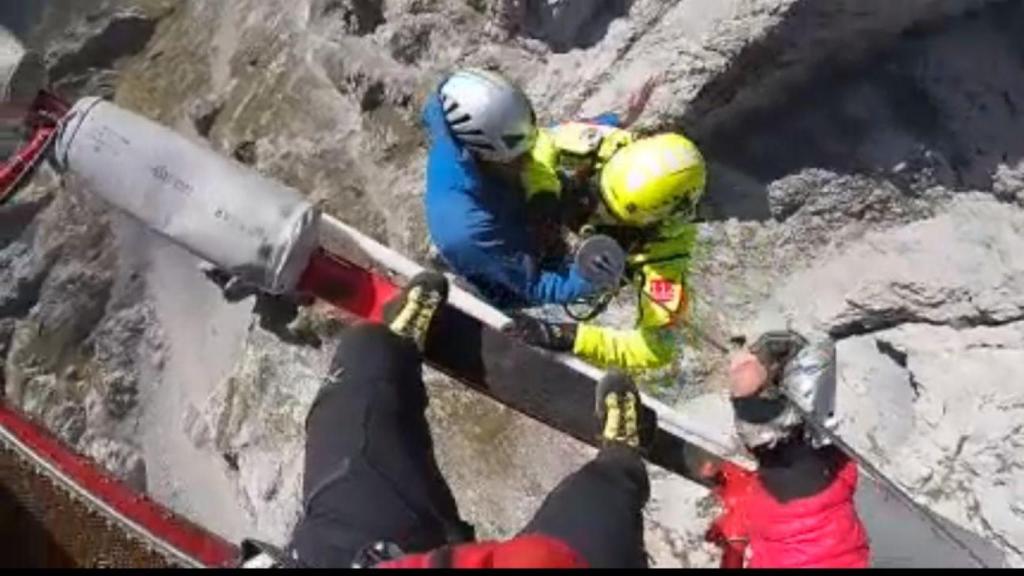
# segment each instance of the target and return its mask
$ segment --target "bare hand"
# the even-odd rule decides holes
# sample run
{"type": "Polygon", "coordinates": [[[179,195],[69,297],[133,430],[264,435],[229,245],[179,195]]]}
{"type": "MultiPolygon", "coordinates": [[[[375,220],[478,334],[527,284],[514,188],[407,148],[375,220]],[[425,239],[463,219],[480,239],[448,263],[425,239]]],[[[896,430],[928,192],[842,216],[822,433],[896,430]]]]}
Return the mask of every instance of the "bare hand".
{"type": "Polygon", "coordinates": [[[753,396],[759,393],[768,382],[768,370],[755,355],[749,352],[742,352],[735,355],[732,359],[730,367],[731,395],[735,398],[741,398],[753,396]]]}

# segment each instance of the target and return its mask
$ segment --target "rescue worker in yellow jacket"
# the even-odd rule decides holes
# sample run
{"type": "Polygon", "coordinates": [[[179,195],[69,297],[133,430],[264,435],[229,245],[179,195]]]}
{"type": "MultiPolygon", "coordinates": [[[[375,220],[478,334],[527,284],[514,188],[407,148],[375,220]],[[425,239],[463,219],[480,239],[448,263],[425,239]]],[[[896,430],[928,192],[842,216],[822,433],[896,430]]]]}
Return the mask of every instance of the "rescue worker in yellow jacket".
{"type": "Polygon", "coordinates": [[[614,329],[587,323],[554,323],[519,314],[507,330],[535,346],[573,353],[595,364],[635,371],[662,367],[676,358],[683,344],[681,325],[689,312],[687,278],[697,237],[693,216],[706,185],[706,165],[698,148],[683,135],[670,132],[643,138],[621,127],[615,114],[607,114],[590,121],[564,123],[541,131],[522,172],[522,183],[531,206],[558,206],[549,211],[572,229],[613,237],[627,254],[623,281],[631,283],[638,296],[638,323],[634,329],[614,329]]]}

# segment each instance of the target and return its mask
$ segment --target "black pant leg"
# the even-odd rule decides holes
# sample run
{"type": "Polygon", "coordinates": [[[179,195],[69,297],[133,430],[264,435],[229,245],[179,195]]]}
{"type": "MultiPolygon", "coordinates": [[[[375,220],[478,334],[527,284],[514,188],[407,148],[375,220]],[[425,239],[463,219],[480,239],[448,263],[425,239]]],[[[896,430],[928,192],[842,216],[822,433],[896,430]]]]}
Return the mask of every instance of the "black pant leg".
{"type": "Polygon", "coordinates": [[[348,567],[357,553],[372,543],[383,541],[395,543],[406,552],[422,552],[473,536],[470,528],[461,521],[449,487],[437,467],[425,412],[427,400],[422,379],[420,355],[414,345],[380,326],[364,325],[352,328],[342,336],[332,367],[333,376],[319,393],[308,415],[303,493],[305,513],[294,531],[290,554],[297,555],[301,564],[319,567],[348,567]]]}
{"type": "Polygon", "coordinates": [[[542,534],[559,539],[581,554],[592,568],[632,567],[647,567],[648,563],[643,538],[643,509],[649,498],[649,481],[643,460],[636,452],[626,447],[613,445],[602,450],[596,459],[565,479],[547,498],[523,534],[542,534]]]}

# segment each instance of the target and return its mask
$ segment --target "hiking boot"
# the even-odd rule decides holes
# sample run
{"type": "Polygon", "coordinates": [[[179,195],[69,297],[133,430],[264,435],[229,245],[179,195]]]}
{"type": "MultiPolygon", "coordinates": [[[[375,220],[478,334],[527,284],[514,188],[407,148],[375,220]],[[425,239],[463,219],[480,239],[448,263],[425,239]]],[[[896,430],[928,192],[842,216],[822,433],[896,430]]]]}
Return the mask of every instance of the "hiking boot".
{"type": "Polygon", "coordinates": [[[640,420],[643,408],[638,388],[630,376],[621,372],[611,371],[599,382],[596,391],[596,413],[602,428],[602,445],[621,444],[637,450],[641,449],[641,424],[640,420]]]}
{"type": "Polygon", "coordinates": [[[392,332],[402,337],[412,340],[422,352],[424,349],[428,332],[435,314],[447,300],[449,289],[447,280],[442,274],[428,271],[419,274],[410,281],[396,298],[386,304],[383,311],[384,322],[392,332]]]}

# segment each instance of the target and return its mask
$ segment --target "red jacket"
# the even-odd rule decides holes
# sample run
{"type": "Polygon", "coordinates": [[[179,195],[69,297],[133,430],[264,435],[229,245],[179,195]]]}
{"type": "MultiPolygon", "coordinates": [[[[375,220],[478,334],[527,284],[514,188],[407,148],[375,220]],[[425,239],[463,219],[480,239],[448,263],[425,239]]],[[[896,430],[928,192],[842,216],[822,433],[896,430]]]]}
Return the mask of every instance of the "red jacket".
{"type": "Polygon", "coordinates": [[[870,558],[867,533],[855,509],[854,498],[859,473],[855,463],[849,460],[828,488],[816,495],[783,504],[774,499],[759,482],[754,482],[745,503],[745,513],[751,554],[749,568],[867,568],[870,558]]]}
{"type": "Polygon", "coordinates": [[[715,491],[724,509],[706,534],[707,540],[718,545],[723,551],[722,568],[865,568],[869,566],[870,556],[868,537],[856,511],[854,499],[858,476],[856,463],[846,459],[831,482],[822,490],[812,495],[783,503],[769,492],[758,475],[729,464],[720,470],[720,485],[715,491]]]}
{"type": "MultiPolygon", "coordinates": [[[[854,498],[858,476],[856,463],[847,460],[828,487],[812,496],[782,503],[769,493],[755,474],[731,466],[723,470],[727,482],[717,491],[725,506],[725,511],[709,532],[708,538],[724,545],[732,543],[740,558],[746,543],[750,557],[747,568],[865,568],[869,566],[870,556],[867,534],[856,512],[854,498]]],[[[546,536],[530,535],[499,543],[463,544],[382,564],[379,568],[587,568],[586,563],[564,543],[546,536]]]]}
{"type": "Polygon", "coordinates": [[[465,544],[444,548],[425,554],[404,557],[398,560],[380,564],[377,568],[390,569],[417,569],[440,568],[481,569],[523,568],[587,568],[586,564],[575,552],[562,542],[545,536],[531,535],[516,538],[506,542],[477,543],[465,544]]]}

